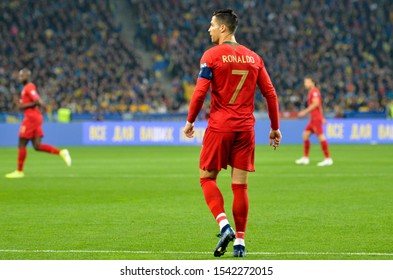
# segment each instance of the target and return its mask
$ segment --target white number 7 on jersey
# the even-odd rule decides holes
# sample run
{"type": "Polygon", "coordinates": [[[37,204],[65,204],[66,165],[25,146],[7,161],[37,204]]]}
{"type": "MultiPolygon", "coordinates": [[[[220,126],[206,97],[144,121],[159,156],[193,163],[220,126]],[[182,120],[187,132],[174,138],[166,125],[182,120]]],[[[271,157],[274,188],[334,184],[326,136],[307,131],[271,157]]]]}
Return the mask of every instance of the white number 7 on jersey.
{"type": "Polygon", "coordinates": [[[248,70],[232,70],[232,74],[235,75],[242,75],[242,76],[236,88],[236,89],[229,102],[229,104],[234,104],[235,101],[244,83],[249,72],[248,70]]]}

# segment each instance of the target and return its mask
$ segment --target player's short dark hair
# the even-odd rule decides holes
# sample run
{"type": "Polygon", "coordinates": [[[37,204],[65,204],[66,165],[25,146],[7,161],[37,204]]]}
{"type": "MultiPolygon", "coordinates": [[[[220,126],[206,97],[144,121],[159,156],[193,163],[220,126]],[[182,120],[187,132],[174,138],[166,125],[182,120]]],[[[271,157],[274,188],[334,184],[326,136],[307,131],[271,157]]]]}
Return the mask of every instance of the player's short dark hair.
{"type": "Polygon", "coordinates": [[[21,68],[19,72],[24,72],[29,74],[27,75],[31,75],[31,70],[27,68],[22,68],[22,70],[21,68]]]}
{"type": "Polygon", "coordinates": [[[238,23],[238,17],[236,13],[231,9],[221,9],[223,10],[218,10],[213,13],[213,16],[215,16],[217,20],[218,21],[223,24],[227,26],[227,27],[231,33],[235,33],[237,29],[238,23]]]}
{"type": "Polygon", "coordinates": [[[317,80],[315,76],[316,75],[310,74],[307,75],[303,78],[305,79],[309,79],[316,85],[317,84],[317,80]]]}

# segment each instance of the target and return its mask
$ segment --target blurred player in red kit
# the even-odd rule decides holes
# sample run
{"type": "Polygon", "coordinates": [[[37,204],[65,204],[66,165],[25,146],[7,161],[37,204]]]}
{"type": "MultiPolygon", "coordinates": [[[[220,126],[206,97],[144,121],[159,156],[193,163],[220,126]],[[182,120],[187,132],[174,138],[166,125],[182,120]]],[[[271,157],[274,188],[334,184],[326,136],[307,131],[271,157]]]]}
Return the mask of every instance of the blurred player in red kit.
{"type": "Polygon", "coordinates": [[[27,69],[23,69],[19,71],[19,80],[24,86],[21,95],[21,99],[18,105],[20,109],[24,111],[24,117],[19,132],[18,155],[18,165],[17,170],[5,175],[6,178],[23,178],[24,176],[23,168],[27,153],[26,147],[30,140],[31,141],[35,150],[37,151],[44,152],[61,156],[65,162],[67,166],[71,166],[71,157],[67,149],[60,150],[50,145],[41,143],[41,140],[44,135],[42,128],[43,117],[39,107],[44,107],[45,105],[37,92],[36,87],[30,80],[31,75],[31,71],[27,69]]]}
{"type": "Polygon", "coordinates": [[[183,130],[187,137],[193,137],[194,131],[194,123],[202,107],[209,88],[211,92],[211,99],[210,114],[200,156],[200,182],[207,205],[220,227],[220,239],[214,251],[214,256],[219,257],[224,254],[229,243],[235,239],[233,257],[245,257],[245,235],[248,216],[248,172],[254,172],[255,133],[254,129],[255,119],[253,115],[255,91],[257,84],[267,102],[268,111],[271,122],[271,129],[269,135],[271,145],[276,149],[282,138],[279,128],[279,114],[277,97],[275,89],[265,68],[263,60],[254,52],[236,42],[235,35],[238,23],[238,17],[232,9],[214,11],[209,30],[212,43],[218,45],[211,48],[204,53],[200,61],[200,71],[192,98],[186,124],[183,130]],[[236,233],[229,224],[224,208],[224,202],[222,194],[216,183],[216,179],[221,169],[226,169],[227,165],[231,165],[232,189],[234,198],[232,208],[236,233]]]}
{"type": "Polygon", "coordinates": [[[308,95],[308,107],[300,112],[298,113],[298,117],[303,117],[309,113],[310,115],[310,121],[306,127],[303,133],[304,149],[304,153],[302,157],[294,162],[300,165],[308,165],[310,161],[309,159],[310,141],[309,139],[312,133],[316,134],[321,145],[321,147],[325,157],[325,159],[317,164],[319,166],[328,166],[333,165],[333,161],[330,156],[329,151],[328,144],[323,131],[323,124],[326,122],[323,116],[322,103],[322,98],[319,90],[316,86],[315,80],[311,77],[305,77],[304,81],[304,85],[307,90],[309,90],[308,95]]]}

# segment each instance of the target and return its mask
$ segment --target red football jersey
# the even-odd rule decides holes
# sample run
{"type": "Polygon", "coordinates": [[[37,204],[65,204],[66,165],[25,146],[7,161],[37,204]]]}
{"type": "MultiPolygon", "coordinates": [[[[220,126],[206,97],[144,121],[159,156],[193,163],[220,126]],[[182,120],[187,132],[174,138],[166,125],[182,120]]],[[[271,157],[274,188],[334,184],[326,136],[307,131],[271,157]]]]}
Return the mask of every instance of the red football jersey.
{"type": "Polygon", "coordinates": [[[211,48],[204,53],[200,62],[200,72],[190,105],[189,114],[187,120],[190,122],[194,122],[201,109],[209,87],[211,91],[211,98],[210,115],[208,123],[209,128],[213,130],[222,132],[245,131],[249,131],[254,129],[255,119],[253,115],[254,109],[254,101],[256,85],[259,87],[268,104],[268,110],[271,121],[271,125],[272,129],[279,129],[278,104],[276,92],[272,84],[269,76],[264,66],[263,60],[255,53],[249,49],[236,43],[228,42],[224,43],[211,48]]]}
{"type": "Polygon", "coordinates": [[[310,114],[310,119],[313,120],[323,120],[322,100],[322,98],[320,92],[318,88],[315,87],[311,89],[308,94],[308,105],[309,107],[312,103],[312,99],[317,98],[319,103],[318,107],[311,111],[310,114]]]}
{"type": "MultiPolygon", "coordinates": [[[[37,101],[40,97],[36,91],[36,87],[33,83],[29,83],[24,86],[24,87],[21,93],[21,100],[22,104],[25,104],[37,101]]],[[[24,109],[24,114],[25,118],[31,119],[40,117],[42,116],[41,112],[37,106],[34,107],[32,107],[24,109]]]]}

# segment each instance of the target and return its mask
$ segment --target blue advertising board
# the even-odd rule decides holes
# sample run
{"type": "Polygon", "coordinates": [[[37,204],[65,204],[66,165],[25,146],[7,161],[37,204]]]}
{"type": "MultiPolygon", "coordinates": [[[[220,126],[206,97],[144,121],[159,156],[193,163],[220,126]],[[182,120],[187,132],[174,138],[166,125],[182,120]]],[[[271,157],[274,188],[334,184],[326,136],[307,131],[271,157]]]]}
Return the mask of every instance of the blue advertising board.
{"type": "Polygon", "coordinates": [[[85,122],[83,125],[83,144],[86,145],[184,145],[201,144],[204,132],[206,128],[206,122],[199,122],[195,124],[195,133],[194,138],[187,138],[182,131],[185,122],[85,122]]]}
{"type": "MultiPolygon", "coordinates": [[[[88,145],[196,145],[200,145],[208,122],[197,122],[195,125],[195,137],[191,139],[185,137],[182,131],[184,124],[183,122],[126,122],[102,123],[91,122],[83,124],[83,144],[88,145]]],[[[324,128],[326,137],[331,144],[364,144],[387,143],[393,143],[393,121],[383,120],[360,120],[330,119],[324,128]]],[[[295,144],[302,143],[301,135],[307,123],[307,120],[283,120],[281,123],[281,130],[283,134],[283,144],[295,144]]],[[[269,120],[258,120],[256,124],[256,144],[267,144],[270,124],[269,120]]],[[[316,142],[316,137],[314,137],[313,142],[316,142]]]]}
{"type": "Polygon", "coordinates": [[[329,143],[359,143],[366,144],[389,143],[393,143],[393,120],[349,120],[331,119],[327,124],[325,128],[325,133],[329,143]]]}
{"type": "MultiPolygon", "coordinates": [[[[69,146],[75,146],[82,145],[82,127],[81,123],[58,123],[44,122],[43,127],[44,134],[43,143],[49,143],[60,147],[69,146]]],[[[12,146],[16,147],[18,143],[18,135],[20,127],[20,123],[0,123],[0,146],[12,146]]]]}
{"type": "MultiPolygon", "coordinates": [[[[201,145],[207,122],[198,120],[195,124],[195,137],[190,139],[186,137],[182,132],[184,122],[176,121],[124,121],[114,122],[106,121],[104,122],[94,122],[72,123],[65,124],[61,123],[44,123],[43,127],[45,134],[44,143],[48,143],[59,146],[106,145],[201,145]]],[[[393,144],[393,120],[359,119],[328,119],[328,123],[324,127],[326,137],[331,144],[393,144]]],[[[298,144],[302,143],[302,133],[308,121],[306,118],[301,120],[281,120],[281,129],[283,136],[282,144],[298,144]]],[[[18,132],[20,124],[0,124],[0,146],[17,146],[18,132]]],[[[270,127],[270,122],[265,119],[258,119],[255,127],[257,144],[268,144],[268,135],[270,127]]],[[[312,142],[318,142],[315,136],[311,138],[312,142]]]]}

